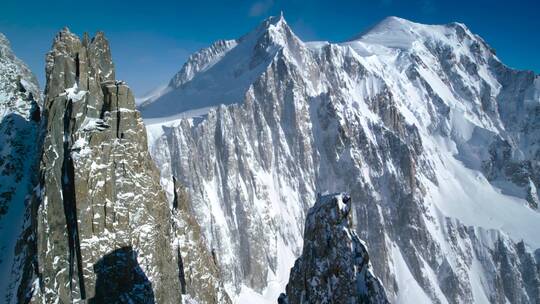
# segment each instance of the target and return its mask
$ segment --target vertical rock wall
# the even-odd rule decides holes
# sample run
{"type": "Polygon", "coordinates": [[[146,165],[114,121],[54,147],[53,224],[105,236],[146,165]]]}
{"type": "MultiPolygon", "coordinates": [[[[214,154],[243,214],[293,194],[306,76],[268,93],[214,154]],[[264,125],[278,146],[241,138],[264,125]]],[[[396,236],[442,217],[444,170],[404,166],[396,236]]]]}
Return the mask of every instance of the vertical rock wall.
{"type": "Polygon", "coordinates": [[[170,211],[166,197],[159,183],[159,174],[147,151],[145,130],[139,112],[135,110],[134,99],[130,89],[122,82],[114,81],[114,68],[108,43],[101,32],[91,40],[85,35],[83,41],[64,28],[56,37],[52,49],[47,56],[47,84],[45,92],[44,115],[46,126],[40,169],[41,181],[35,199],[37,210],[34,222],[37,244],[37,280],[32,302],[49,303],[70,303],[82,300],[98,303],[130,299],[136,303],[178,303],[181,299],[177,265],[170,241],[172,235],[170,211]]]}

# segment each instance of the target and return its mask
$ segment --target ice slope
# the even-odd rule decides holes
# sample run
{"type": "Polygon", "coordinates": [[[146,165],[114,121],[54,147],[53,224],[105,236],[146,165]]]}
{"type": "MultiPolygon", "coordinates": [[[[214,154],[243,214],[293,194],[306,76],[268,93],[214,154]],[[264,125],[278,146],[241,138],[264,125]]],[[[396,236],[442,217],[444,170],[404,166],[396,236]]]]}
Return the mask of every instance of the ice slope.
{"type": "Polygon", "coordinates": [[[175,91],[178,96],[205,96],[207,89],[194,90],[201,78],[219,80],[223,71],[259,58],[256,50],[267,49],[268,41],[285,41],[277,37],[295,37],[286,43],[273,43],[273,57],[253,71],[241,86],[227,81],[213,86],[224,92],[236,91],[240,99],[191,100],[177,99],[157,98],[150,106],[168,112],[142,112],[153,123],[148,127],[150,151],[161,170],[163,185],[170,185],[173,175],[188,187],[193,211],[217,257],[230,294],[237,294],[237,303],[247,303],[257,294],[272,302],[284,286],[289,270],[302,247],[303,222],[316,193],[347,191],[353,196],[357,232],[370,249],[375,274],[381,279],[392,300],[405,303],[535,302],[540,300],[540,282],[536,258],[539,246],[540,214],[537,209],[539,179],[540,107],[538,76],[531,72],[512,70],[500,62],[491,48],[463,24],[423,25],[392,16],[352,40],[340,43],[302,42],[294,34],[276,35],[272,33],[292,33],[282,17],[272,17],[245,37],[258,37],[241,58],[229,56],[241,43],[219,56],[206,60],[212,65],[189,76],[175,91]],[[192,118],[193,108],[213,107],[203,116],[192,118]]]}

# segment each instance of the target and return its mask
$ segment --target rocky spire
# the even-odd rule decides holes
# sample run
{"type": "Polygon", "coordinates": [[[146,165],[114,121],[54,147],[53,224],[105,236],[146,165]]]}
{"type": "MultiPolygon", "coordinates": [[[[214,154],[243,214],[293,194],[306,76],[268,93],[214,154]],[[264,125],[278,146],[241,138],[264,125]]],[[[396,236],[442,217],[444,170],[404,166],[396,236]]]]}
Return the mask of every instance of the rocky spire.
{"type": "Polygon", "coordinates": [[[282,304],[321,303],[388,303],[385,291],[379,280],[372,274],[367,249],[351,227],[351,198],[346,194],[334,194],[318,197],[316,204],[310,209],[307,216],[304,237],[304,245],[302,254],[296,261],[291,273],[289,282],[286,288],[286,294],[282,294],[277,302],[282,304]]]}
{"type": "Polygon", "coordinates": [[[33,224],[36,240],[36,274],[39,279],[31,301],[37,303],[68,303],[84,300],[94,303],[112,303],[122,298],[138,303],[178,303],[181,299],[177,265],[170,241],[172,232],[168,202],[159,182],[159,174],[147,151],[147,139],[142,119],[136,110],[132,93],[125,83],[114,80],[114,70],[109,45],[102,32],[89,41],[87,35],[82,41],[65,27],[55,38],[52,49],[47,56],[44,116],[46,122],[40,170],[41,180],[37,194],[34,199],[35,217],[33,224]],[[107,286],[114,286],[120,293],[106,293],[107,286]]]}

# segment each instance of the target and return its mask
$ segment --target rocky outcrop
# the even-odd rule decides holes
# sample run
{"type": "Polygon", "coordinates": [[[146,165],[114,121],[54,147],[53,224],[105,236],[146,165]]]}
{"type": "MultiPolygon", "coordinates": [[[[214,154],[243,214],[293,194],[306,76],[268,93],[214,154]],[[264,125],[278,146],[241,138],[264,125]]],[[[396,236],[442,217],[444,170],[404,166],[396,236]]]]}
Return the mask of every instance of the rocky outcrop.
{"type": "Polygon", "coordinates": [[[109,45],[103,34],[98,32],[91,40],[86,34],[82,40],[64,28],[55,38],[52,49],[47,56],[46,74],[47,80],[43,110],[43,136],[42,153],[39,168],[39,180],[27,212],[26,227],[19,241],[20,255],[18,290],[12,294],[12,301],[20,303],[71,303],[85,301],[89,303],[178,303],[192,299],[200,303],[231,303],[223,288],[219,273],[205,242],[187,211],[177,206],[171,210],[167,197],[160,184],[159,173],[148,153],[145,128],[139,112],[135,108],[133,94],[124,82],[116,81],[109,45]]]}
{"type": "Polygon", "coordinates": [[[291,276],[286,288],[286,293],[281,295],[278,302],[282,304],[323,303],[389,303],[384,288],[380,282],[372,273],[367,250],[364,244],[358,237],[352,228],[352,220],[351,216],[352,204],[350,196],[346,194],[333,194],[319,197],[316,203],[308,212],[304,232],[304,244],[301,256],[296,261],[291,271],[291,276]]]}
{"type": "Polygon", "coordinates": [[[17,257],[22,253],[16,244],[22,230],[25,212],[33,186],[37,182],[37,177],[34,173],[38,163],[39,153],[38,149],[39,145],[38,134],[40,122],[40,109],[41,95],[36,78],[25,64],[15,56],[6,37],[0,33],[0,236],[0,272],[4,275],[0,282],[0,302],[7,302],[12,297],[21,278],[20,266],[21,260],[17,257]]]}

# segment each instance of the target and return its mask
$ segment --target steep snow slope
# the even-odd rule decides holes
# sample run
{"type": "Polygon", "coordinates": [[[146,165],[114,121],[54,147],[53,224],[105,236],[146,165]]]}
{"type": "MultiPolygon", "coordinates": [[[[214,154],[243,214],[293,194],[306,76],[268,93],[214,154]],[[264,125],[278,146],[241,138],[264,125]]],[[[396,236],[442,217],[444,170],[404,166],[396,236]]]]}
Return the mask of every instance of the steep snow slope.
{"type": "MultiPolygon", "coordinates": [[[[355,39],[341,43],[316,42],[306,43],[297,38],[281,16],[270,18],[245,37],[254,42],[243,46],[241,40],[233,47],[205,61],[211,63],[183,80],[180,86],[171,90],[178,98],[161,97],[142,109],[154,123],[148,128],[151,153],[161,170],[163,184],[172,194],[172,175],[186,185],[191,196],[191,210],[201,225],[226,279],[229,293],[238,295],[237,301],[253,298],[256,293],[273,302],[284,288],[294,259],[301,254],[303,223],[317,192],[346,190],[359,201],[354,210],[357,233],[369,245],[375,274],[382,280],[391,300],[406,303],[506,303],[540,302],[540,287],[538,259],[540,215],[537,211],[540,161],[538,124],[540,120],[539,78],[531,72],[512,70],[502,64],[488,45],[462,24],[424,25],[391,16],[355,39]],[[241,81],[233,81],[222,74],[246,63],[257,62],[252,69],[240,69],[241,81]],[[213,91],[205,89],[203,79],[211,79],[213,91]],[[194,109],[198,107],[211,109],[205,116],[194,109]],[[243,56],[231,56],[238,47],[243,56]],[[203,99],[208,94],[216,95],[215,99],[203,99]],[[199,116],[192,119],[187,110],[199,116]]],[[[185,66],[198,66],[192,59],[185,66]]],[[[200,53],[217,53],[211,49],[200,53]]]]}
{"type": "Polygon", "coordinates": [[[0,272],[5,279],[0,279],[0,301],[4,301],[9,283],[8,276],[12,269],[16,250],[15,245],[23,226],[23,221],[27,197],[31,192],[35,179],[31,173],[35,168],[37,156],[37,145],[35,139],[37,135],[39,123],[39,107],[40,93],[37,80],[26,65],[13,54],[8,41],[4,35],[0,33],[0,187],[0,272]]]}

